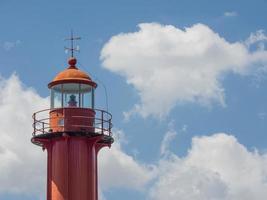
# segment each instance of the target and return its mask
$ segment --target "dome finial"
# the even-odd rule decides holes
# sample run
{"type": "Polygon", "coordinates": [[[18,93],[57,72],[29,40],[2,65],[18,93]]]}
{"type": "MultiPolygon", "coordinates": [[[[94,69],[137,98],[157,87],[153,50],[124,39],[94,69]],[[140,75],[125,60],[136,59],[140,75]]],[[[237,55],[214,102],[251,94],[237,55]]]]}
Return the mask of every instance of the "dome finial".
{"type": "Polygon", "coordinates": [[[68,63],[70,66],[68,67],[77,68],[76,66],[77,60],[75,57],[71,57],[68,59],[68,63]]]}

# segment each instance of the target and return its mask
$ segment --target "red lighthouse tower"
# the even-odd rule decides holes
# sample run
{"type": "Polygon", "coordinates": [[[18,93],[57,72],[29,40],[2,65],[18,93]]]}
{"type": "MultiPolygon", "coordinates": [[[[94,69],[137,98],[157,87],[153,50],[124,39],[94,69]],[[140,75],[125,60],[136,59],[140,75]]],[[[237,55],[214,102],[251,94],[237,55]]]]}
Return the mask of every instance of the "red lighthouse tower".
{"type": "Polygon", "coordinates": [[[109,146],[114,142],[111,133],[112,122],[111,124],[112,115],[106,111],[95,109],[94,104],[95,101],[94,94],[97,85],[87,74],[76,67],[76,59],[72,57],[68,61],[68,68],[58,74],[48,85],[51,92],[51,105],[50,109],[39,111],[33,114],[34,123],[33,124],[34,130],[32,140],[33,143],[42,147],[47,151],[47,200],[98,200],[97,172],[97,154],[102,147],[109,146]]]}

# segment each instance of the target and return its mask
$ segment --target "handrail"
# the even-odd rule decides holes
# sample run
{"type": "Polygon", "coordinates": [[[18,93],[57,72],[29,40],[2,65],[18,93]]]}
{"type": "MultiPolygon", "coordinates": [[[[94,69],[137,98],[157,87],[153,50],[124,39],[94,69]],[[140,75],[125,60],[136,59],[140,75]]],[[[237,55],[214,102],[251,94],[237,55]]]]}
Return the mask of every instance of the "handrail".
{"type": "MultiPolygon", "coordinates": [[[[62,132],[64,132],[66,126],[65,121],[65,110],[66,108],[58,108],[54,109],[46,109],[35,112],[32,116],[33,120],[33,125],[32,123],[33,129],[33,136],[37,136],[39,135],[53,133],[54,135],[53,129],[60,127],[62,127],[62,132]],[[57,109],[62,109],[63,114],[62,116],[63,121],[63,125],[60,125],[52,127],[50,123],[50,121],[58,117],[50,117],[50,112],[52,111],[59,110],[57,109]]],[[[111,131],[112,127],[113,126],[111,121],[112,119],[112,115],[108,112],[104,110],[98,109],[90,109],[95,112],[95,116],[90,116],[74,115],[69,117],[73,118],[84,119],[89,120],[88,125],[82,124],[67,124],[67,126],[75,127],[88,128],[92,130],[94,134],[100,134],[109,136],[113,136],[111,131]]],[[[76,108],[67,108],[68,109],[78,109],[76,108]]],[[[90,108],[82,108],[84,109],[88,109],[90,108]]],[[[80,132],[83,132],[82,128],[80,132]]]]}

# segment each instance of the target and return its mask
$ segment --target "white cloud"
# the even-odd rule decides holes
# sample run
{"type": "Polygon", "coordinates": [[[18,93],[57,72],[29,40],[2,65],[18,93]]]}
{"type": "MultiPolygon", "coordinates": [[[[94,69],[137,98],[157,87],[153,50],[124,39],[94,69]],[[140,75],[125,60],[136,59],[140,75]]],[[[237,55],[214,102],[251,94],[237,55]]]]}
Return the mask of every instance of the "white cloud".
{"type": "MultiPolygon", "coordinates": [[[[254,33],[251,33],[249,37],[245,42],[246,46],[247,44],[248,49],[256,49],[259,51],[265,51],[266,48],[265,48],[267,40],[267,36],[264,31],[265,30],[259,30],[254,33]]],[[[252,77],[252,82],[254,86],[259,87],[260,87],[261,83],[262,82],[266,79],[267,69],[267,65],[265,64],[263,64],[263,65],[259,67],[253,72],[252,77]]]]}
{"type": "Polygon", "coordinates": [[[250,66],[258,64],[265,65],[267,61],[267,52],[263,49],[259,49],[255,51],[251,52],[246,44],[241,42],[228,42],[207,26],[202,24],[197,24],[184,29],[180,29],[171,25],[162,25],[155,23],[138,24],[139,30],[131,33],[122,33],[111,38],[104,46],[101,52],[101,58],[103,66],[107,69],[124,77],[127,81],[127,83],[133,85],[137,90],[140,97],[140,102],[133,106],[133,109],[125,113],[126,118],[138,112],[144,117],[151,115],[158,117],[163,117],[169,113],[177,104],[188,102],[198,103],[202,105],[210,105],[214,103],[225,105],[225,100],[224,89],[221,83],[223,73],[229,73],[246,74],[251,69],[250,66]]]}
{"type": "Polygon", "coordinates": [[[167,156],[171,153],[169,149],[169,147],[174,138],[177,136],[177,132],[173,130],[175,129],[173,127],[174,121],[171,121],[168,125],[168,130],[163,138],[160,148],[160,155],[163,156],[167,156]]]}
{"type": "Polygon", "coordinates": [[[245,43],[247,46],[249,48],[254,45],[256,44],[257,49],[260,50],[264,51],[265,49],[265,44],[267,40],[267,36],[265,34],[264,30],[259,30],[254,33],[251,33],[249,37],[245,42],[245,43]]]}
{"type": "Polygon", "coordinates": [[[181,158],[173,154],[161,160],[158,167],[159,175],[157,180],[150,190],[150,199],[155,200],[175,200],[179,199],[184,200],[249,200],[253,199],[264,200],[267,195],[267,154],[262,155],[255,151],[251,152],[238,142],[236,138],[232,136],[221,133],[210,136],[196,137],[192,138],[192,146],[188,153],[185,157],[181,158]]]}
{"type": "Polygon", "coordinates": [[[35,195],[44,194],[45,186],[45,170],[46,166],[45,161],[45,153],[42,152],[41,149],[31,143],[30,141],[32,134],[32,115],[37,109],[41,109],[48,104],[48,99],[40,97],[33,89],[24,87],[16,75],[12,75],[8,80],[0,78],[0,114],[1,118],[0,123],[0,172],[0,193],[4,192],[17,193],[28,193],[35,195]]]}
{"type": "MultiPolygon", "coordinates": [[[[142,190],[154,177],[156,173],[155,166],[151,165],[142,164],[136,160],[131,156],[126,154],[121,148],[121,141],[116,140],[111,149],[104,149],[100,151],[99,158],[99,174],[101,189],[106,190],[112,188],[125,188],[137,190],[142,190]]],[[[123,135],[122,131],[117,131],[117,134],[123,135]]]]}
{"type": "Polygon", "coordinates": [[[259,30],[254,33],[251,33],[249,37],[246,41],[246,43],[249,47],[252,43],[253,44],[257,42],[267,41],[267,36],[265,34],[264,30],[259,30]]]}
{"type": "Polygon", "coordinates": [[[224,13],[225,18],[226,17],[234,17],[238,16],[238,13],[234,11],[232,11],[228,12],[230,11],[224,13]]]}

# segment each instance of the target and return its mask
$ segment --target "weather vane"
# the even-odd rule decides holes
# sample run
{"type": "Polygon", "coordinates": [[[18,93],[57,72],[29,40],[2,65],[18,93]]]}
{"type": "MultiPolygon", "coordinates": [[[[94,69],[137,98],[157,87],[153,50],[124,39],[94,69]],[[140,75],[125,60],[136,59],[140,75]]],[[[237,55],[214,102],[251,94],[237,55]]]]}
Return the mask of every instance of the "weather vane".
{"type": "Polygon", "coordinates": [[[70,40],[71,42],[71,47],[69,48],[70,47],[65,47],[65,50],[70,51],[71,51],[71,57],[75,56],[74,55],[74,51],[80,52],[79,51],[79,47],[77,46],[78,47],[74,47],[74,42],[75,40],[79,40],[82,38],[80,37],[75,37],[73,36],[73,32],[71,29],[71,37],[69,38],[64,39],[66,40],[70,40]]]}

